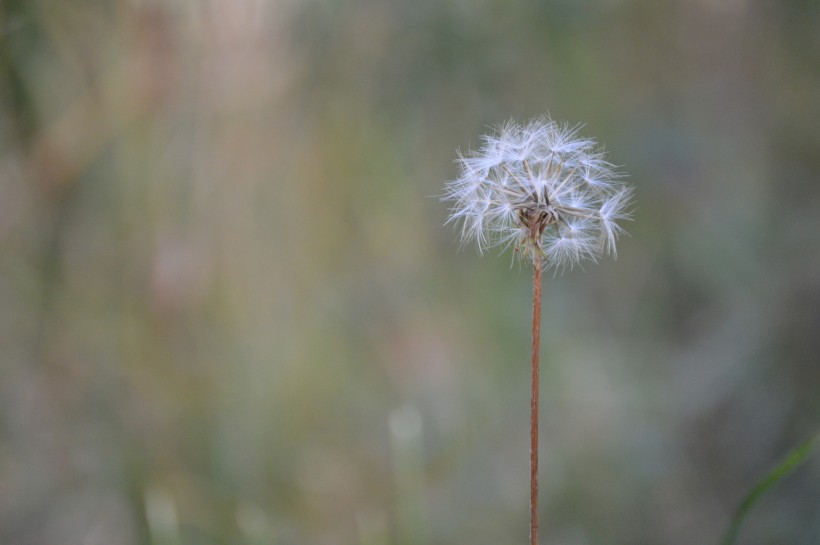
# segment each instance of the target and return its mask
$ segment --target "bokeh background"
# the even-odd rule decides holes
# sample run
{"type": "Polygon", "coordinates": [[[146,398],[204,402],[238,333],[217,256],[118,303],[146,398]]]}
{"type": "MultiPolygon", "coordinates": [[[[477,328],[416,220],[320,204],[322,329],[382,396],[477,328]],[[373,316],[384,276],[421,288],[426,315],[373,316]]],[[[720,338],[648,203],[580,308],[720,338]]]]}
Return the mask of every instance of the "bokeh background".
{"type": "MultiPolygon", "coordinates": [[[[745,492],[792,448],[817,430],[820,412],[820,2],[792,0],[474,0],[165,0],[4,0],[0,5],[0,543],[12,545],[353,544],[513,544],[527,541],[530,275],[504,257],[461,248],[437,194],[455,173],[455,150],[476,145],[490,125],[549,112],[599,140],[636,186],[637,210],[615,259],[544,279],[541,515],[543,544],[716,544],[745,492]]],[[[757,504],[740,538],[746,544],[816,544],[820,538],[820,460],[815,456],[757,504]]]]}

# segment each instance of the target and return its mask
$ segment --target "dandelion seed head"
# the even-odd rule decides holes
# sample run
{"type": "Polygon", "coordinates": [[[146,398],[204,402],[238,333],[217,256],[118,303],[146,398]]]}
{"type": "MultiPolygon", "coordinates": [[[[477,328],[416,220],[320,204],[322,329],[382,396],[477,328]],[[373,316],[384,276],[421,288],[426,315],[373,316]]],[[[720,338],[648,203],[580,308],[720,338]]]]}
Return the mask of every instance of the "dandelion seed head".
{"type": "Polygon", "coordinates": [[[631,218],[632,188],[623,182],[623,175],[609,162],[594,140],[578,136],[580,127],[559,124],[547,117],[539,117],[523,125],[511,120],[502,124],[492,133],[483,136],[481,149],[458,154],[459,177],[446,184],[443,200],[452,203],[449,222],[459,223],[462,243],[474,241],[481,253],[492,247],[513,248],[521,258],[545,257],[547,265],[563,271],[585,260],[595,261],[603,254],[616,255],[616,242],[624,230],[619,223],[631,218]]]}

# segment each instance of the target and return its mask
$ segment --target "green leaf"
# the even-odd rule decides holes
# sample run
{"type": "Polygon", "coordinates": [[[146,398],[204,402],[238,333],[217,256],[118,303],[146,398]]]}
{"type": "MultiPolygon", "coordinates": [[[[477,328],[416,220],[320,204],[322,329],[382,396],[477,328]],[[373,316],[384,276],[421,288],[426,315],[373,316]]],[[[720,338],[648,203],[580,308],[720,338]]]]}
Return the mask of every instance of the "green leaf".
{"type": "Polygon", "coordinates": [[[813,450],[820,442],[820,432],[800,445],[795,449],[777,466],[756,485],[740,505],[721,543],[723,545],[733,545],[738,534],[741,524],[750,510],[765,492],[806,460],[813,450]]]}

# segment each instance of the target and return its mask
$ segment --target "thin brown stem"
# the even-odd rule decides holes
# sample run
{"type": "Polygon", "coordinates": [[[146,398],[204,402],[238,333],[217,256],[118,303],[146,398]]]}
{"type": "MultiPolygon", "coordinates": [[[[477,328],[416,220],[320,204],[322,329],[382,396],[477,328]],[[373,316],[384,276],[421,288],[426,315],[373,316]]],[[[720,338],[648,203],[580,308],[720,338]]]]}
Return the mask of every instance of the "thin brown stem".
{"type": "Polygon", "coordinates": [[[530,537],[531,545],[538,545],[538,515],[537,511],[538,497],[538,430],[539,400],[539,363],[540,341],[542,266],[542,262],[540,252],[540,248],[536,248],[533,259],[533,311],[532,334],[531,386],[531,440],[530,463],[531,474],[530,505],[530,537]]]}

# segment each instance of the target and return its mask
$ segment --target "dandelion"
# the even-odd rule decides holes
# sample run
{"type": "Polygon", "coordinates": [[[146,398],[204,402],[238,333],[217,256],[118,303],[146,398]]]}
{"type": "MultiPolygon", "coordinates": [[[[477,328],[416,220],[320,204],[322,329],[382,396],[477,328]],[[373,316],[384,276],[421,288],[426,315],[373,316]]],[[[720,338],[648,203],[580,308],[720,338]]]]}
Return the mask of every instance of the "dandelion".
{"type": "Polygon", "coordinates": [[[516,253],[533,261],[543,257],[547,266],[562,270],[588,259],[594,261],[604,253],[616,254],[616,241],[623,231],[618,222],[629,218],[632,189],[622,182],[622,175],[608,162],[594,140],[579,138],[577,128],[560,125],[547,118],[539,118],[526,125],[510,122],[500,127],[497,133],[485,136],[482,150],[459,156],[460,176],[447,184],[445,199],[454,202],[449,221],[461,224],[462,241],[475,240],[480,252],[493,247],[513,247],[516,253]]]}
{"type": "Polygon", "coordinates": [[[538,397],[542,269],[548,267],[561,272],[586,260],[595,261],[604,254],[616,255],[616,242],[625,231],[618,223],[631,218],[632,188],[623,182],[623,176],[609,163],[595,141],[578,136],[578,128],[558,124],[545,116],[523,125],[511,121],[499,127],[495,133],[483,136],[483,145],[479,151],[459,155],[460,177],[447,183],[443,199],[453,204],[448,222],[460,225],[462,243],[474,240],[480,253],[492,247],[512,248],[518,256],[533,264],[533,286],[531,436],[530,540],[532,545],[537,544],[538,397]]]}

